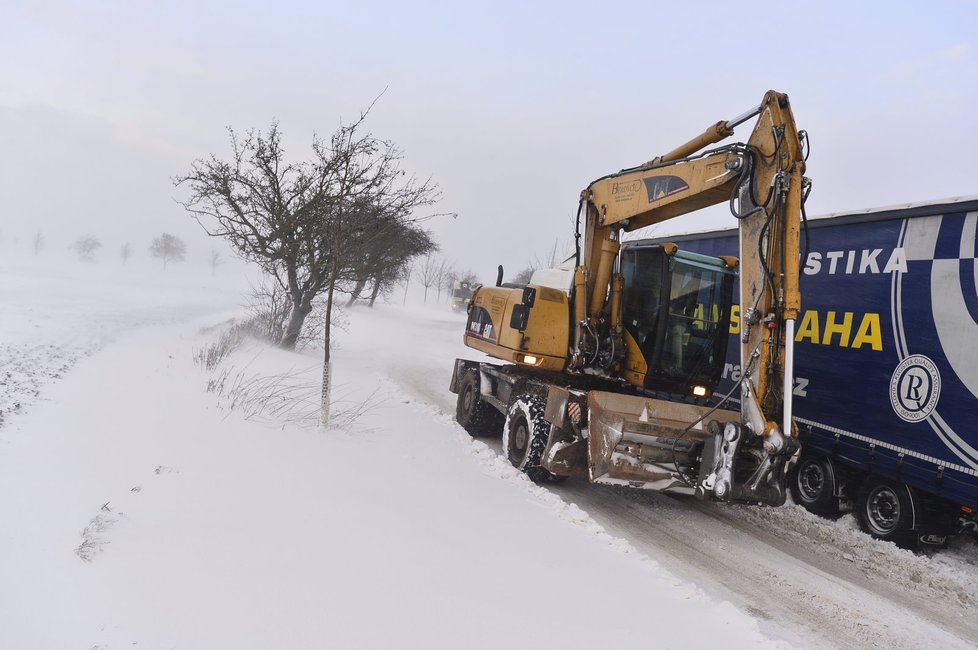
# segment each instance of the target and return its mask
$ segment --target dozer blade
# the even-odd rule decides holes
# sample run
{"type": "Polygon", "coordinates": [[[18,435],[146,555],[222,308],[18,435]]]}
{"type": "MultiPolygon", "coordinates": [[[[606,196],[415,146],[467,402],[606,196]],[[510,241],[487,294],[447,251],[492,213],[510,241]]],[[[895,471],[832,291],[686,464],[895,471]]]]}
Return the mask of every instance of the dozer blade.
{"type": "Polygon", "coordinates": [[[707,423],[715,419],[722,424],[741,421],[739,412],[718,409],[703,421],[688,427],[709,411],[709,407],[600,391],[590,391],[588,398],[589,417],[588,431],[589,479],[594,483],[626,485],[643,489],[680,491],[692,494],[693,489],[677,471],[677,465],[692,468],[703,447],[704,440],[708,438],[707,423]]]}

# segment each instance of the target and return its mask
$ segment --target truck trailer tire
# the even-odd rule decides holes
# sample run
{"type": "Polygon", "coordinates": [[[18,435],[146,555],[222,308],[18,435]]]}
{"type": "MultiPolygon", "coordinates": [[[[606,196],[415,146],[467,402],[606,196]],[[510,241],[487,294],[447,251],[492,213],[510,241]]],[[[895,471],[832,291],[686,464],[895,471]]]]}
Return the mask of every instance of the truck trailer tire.
{"type": "Polygon", "coordinates": [[[551,473],[540,465],[549,437],[551,426],[544,418],[545,400],[541,397],[525,395],[516,399],[510,407],[503,430],[503,449],[509,461],[518,469],[522,471],[535,483],[560,483],[566,478],[551,473]]]}
{"type": "Polygon", "coordinates": [[[501,413],[481,398],[479,371],[473,369],[469,369],[464,372],[459,382],[456,417],[457,422],[473,437],[494,436],[500,435],[504,419],[501,413]]]}
{"type": "Polygon", "coordinates": [[[902,547],[911,548],[916,547],[917,537],[913,530],[916,505],[909,487],[875,476],[870,476],[863,481],[858,490],[856,513],[863,530],[875,538],[893,542],[902,547]]]}
{"type": "Polygon", "coordinates": [[[835,495],[838,488],[837,472],[831,460],[818,454],[803,454],[792,470],[789,479],[789,487],[794,501],[810,512],[820,515],[831,517],[839,514],[839,503],[835,495]]]}

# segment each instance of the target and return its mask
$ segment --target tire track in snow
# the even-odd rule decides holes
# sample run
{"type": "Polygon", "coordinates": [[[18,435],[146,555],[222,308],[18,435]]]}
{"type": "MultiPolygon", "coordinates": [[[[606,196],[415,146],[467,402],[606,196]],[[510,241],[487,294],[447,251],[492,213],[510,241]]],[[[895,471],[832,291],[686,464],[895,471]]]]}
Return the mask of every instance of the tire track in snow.
{"type": "MultiPolygon", "coordinates": [[[[699,585],[714,598],[728,600],[761,620],[762,630],[773,636],[816,648],[879,647],[908,650],[937,643],[946,648],[970,648],[978,637],[978,624],[973,615],[978,576],[955,575],[956,567],[942,572],[927,557],[917,556],[791,506],[780,508],[754,508],[708,503],[679,496],[611,488],[571,480],[562,485],[544,488],[565,502],[580,508],[610,536],[624,539],[641,554],[659,561],[665,568],[699,585]]],[[[452,369],[394,360],[390,363],[391,375],[406,393],[428,405],[444,418],[453,418],[455,397],[448,390],[452,369]]],[[[498,439],[483,440],[494,453],[502,454],[498,439]]]]}

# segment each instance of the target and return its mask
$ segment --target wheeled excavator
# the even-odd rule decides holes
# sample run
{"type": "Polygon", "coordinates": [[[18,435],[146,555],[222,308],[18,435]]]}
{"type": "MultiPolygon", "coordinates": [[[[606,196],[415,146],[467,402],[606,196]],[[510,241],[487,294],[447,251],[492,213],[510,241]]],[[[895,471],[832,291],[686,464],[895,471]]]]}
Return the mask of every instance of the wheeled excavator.
{"type": "Polygon", "coordinates": [[[504,284],[501,269],[495,286],[477,287],[469,303],[464,344],[506,363],[457,359],[450,389],[458,395],[456,420],[474,436],[503,434],[503,450],[511,462],[536,482],[558,481],[573,475],[597,483],[688,492],[712,500],[779,505],[785,501],[785,464],[798,448],[792,408],[794,326],[799,312],[800,232],[811,181],[806,177],[807,133],[797,130],[787,95],[769,90],[759,105],[731,120],[721,121],[673,151],[593,181],[580,193],[574,271],[532,279],[528,285],[504,284]],[[632,231],[727,201],[741,233],[739,257],[710,257],[685,251],[673,244],[622,246],[622,233],[632,231]],[[741,380],[724,396],[717,393],[729,336],[735,275],[740,274],[741,380]],[[735,127],[757,118],[747,143],[717,144],[733,135],[735,127]]]}

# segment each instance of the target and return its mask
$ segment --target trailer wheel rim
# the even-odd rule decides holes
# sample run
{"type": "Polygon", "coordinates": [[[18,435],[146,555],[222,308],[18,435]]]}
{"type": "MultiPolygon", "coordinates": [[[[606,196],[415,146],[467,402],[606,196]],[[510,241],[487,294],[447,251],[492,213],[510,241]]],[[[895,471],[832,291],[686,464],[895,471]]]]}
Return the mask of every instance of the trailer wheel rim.
{"type": "Polygon", "coordinates": [[[899,497],[892,489],[886,486],[879,486],[870,493],[866,507],[867,523],[878,535],[885,536],[896,530],[901,517],[901,509],[899,497]]]}
{"type": "Polygon", "coordinates": [[[809,503],[816,501],[818,499],[825,487],[825,475],[819,463],[815,462],[807,462],[798,473],[798,486],[800,494],[803,500],[809,503]]]}

